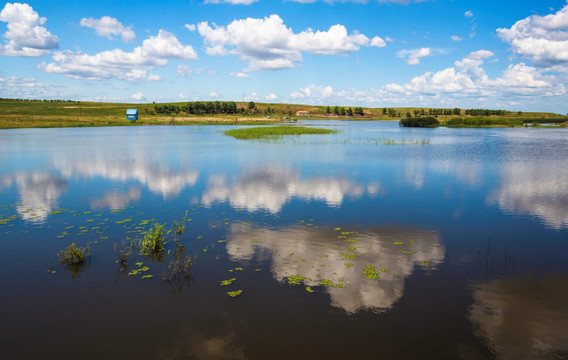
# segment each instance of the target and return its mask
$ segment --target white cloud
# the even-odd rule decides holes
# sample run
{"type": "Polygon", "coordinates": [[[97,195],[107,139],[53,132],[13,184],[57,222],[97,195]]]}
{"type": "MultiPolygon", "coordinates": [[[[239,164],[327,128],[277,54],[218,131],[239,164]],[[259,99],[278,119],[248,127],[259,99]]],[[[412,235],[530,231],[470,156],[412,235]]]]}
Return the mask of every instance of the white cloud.
{"type": "Polygon", "coordinates": [[[407,50],[402,50],[397,53],[397,56],[401,58],[409,65],[420,65],[420,58],[432,56],[432,50],[429,48],[419,48],[421,49],[407,50]]]}
{"type": "Polygon", "coordinates": [[[522,63],[510,65],[499,77],[493,79],[489,78],[482,66],[485,61],[495,55],[489,50],[480,50],[471,53],[459,61],[454,62],[454,66],[435,72],[427,72],[413,78],[405,84],[387,84],[377,89],[347,89],[336,91],[330,86],[312,85],[295,91],[290,94],[291,101],[312,104],[330,104],[337,103],[364,104],[368,106],[378,106],[404,104],[420,102],[422,106],[443,107],[447,106],[472,107],[495,106],[496,103],[509,105],[515,103],[526,105],[530,102],[536,103],[540,109],[545,104],[564,103],[563,98],[566,94],[566,88],[558,77],[547,74],[543,71],[522,63]]]}
{"type": "Polygon", "coordinates": [[[143,94],[144,93],[139,92],[138,93],[131,95],[131,98],[137,101],[140,101],[146,98],[145,97],[143,94]]]}
{"type": "Polygon", "coordinates": [[[7,98],[38,99],[50,99],[59,98],[64,95],[62,90],[63,86],[51,85],[43,84],[32,78],[22,78],[14,76],[10,76],[8,77],[0,77],[0,97],[7,98]]]}
{"type": "Polygon", "coordinates": [[[259,100],[259,98],[256,92],[251,92],[250,94],[246,94],[246,96],[244,98],[245,101],[255,101],[259,100]]]}
{"type": "Polygon", "coordinates": [[[250,74],[242,72],[238,72],[236,73],[232,72],[231,74],[230,72],[230,76],[238,78],[249,78],[250,76],[250,74]]]}
{"type": "Polygon", "coordinates": [[[192,32],[196,30],[196,25],[194,24],[185,24],[185,28],[192,32]]]}
{"type": "Polygon", "coordinates": [[[451,35],[450,37],[453,41],[460,42],[464,39],[456,35],[451,35]]]}
{"type": "Polygon", "coordinates": [[[277,70],[295,67],[303,60],[302,51],[314,54],[348,54],[358,50],[363,46],[383,47],[387,44],[380,37],[376,36],[371,40],[365,35],[355,32],[349,34],[344,26],[339,24],[332,26],[326,31],[315,31],[309,28],[299,33],[294,33],[292,29],[286,26],[281,18],[275,14],[263,19],[251,18],[240,20],[235,20],[225,27],[215,25],[211,26],[206,22],[202,22],[197,25],[198,30],[207,46],[206,53],[210,55],[221,56],[228,54],[238,55],[244,61],[248,62],[248,71],[277,70]]]}
{"type": "Polygon", "coordinates": [[[59,41],[58,37],[50,33],[43,25],[47,19],[43,17],[39,17],[38,13],[34,11],[32,7],[27,4],[15,3],[6,3],[3,9],[0,13],[0,21],[7,23],[7,30],[3,37],[7,39],[4,45],[0,45],[0,55],[32,57],[37,57],[49,53],[51,50],[59,47],[59,41]]]}
{"type": "Polygon", "coordinates": [[[220,96],[215,92],[210,92],[209,95],[210,98],[217,98],[220,96]]]}
{"type": "Polygon", "coordinates": [[[178,76],[183,77],[185,77],[189,75],[192,71],[189,66],[190,65],[184,64],[182,64],[177,66],[177,72],[178,76]]]}
{"type": "Polygon", "coordinates": [[[105,37],[111,40],[113,39],[113,35],[120,37],[123,42],[133,42],[136,38],[135,34],[130,27],[132,26],[126,27],[115,18],[104,16],[99,19],[92,18],[85,18],[81,19],[80,24],[82,26],[91,28],[95,29],[95,32],[98,36],[105,37]]]}
{"type": "Polygon", "coordinates": [[[472,18],[474,16],[472,11],[466,11],[464,14],[464,16],[468,18],[472,18]]]}
{"type": "Polygon", "coordinates": [[[511,45],[513,52],[532,61],[536,66],[543,67],[548,67],[556,65],[568,65],[568,5],[565,5],[561,10],[555,13],[544,16],[533,15],[517,22],[510,29],[504,28],[497,29],[497,33],[500,38],[511,45]]]}
{"type": "Polygon", "coordinates": [[[164,30],[160,30],[157,36],[152,36],[143,41],[142,46],[137,47],[131,52],[125,52],[120,49],[102,52],[94,55],[90,55],[80,52],[75,53],[68,50],[61,52],[56,52],[53,56],[54,63],[42,63],[37,67],[48,73],[59,73],[71,78],[83,78],[96,80],[110,78],[133,81],[141,80],[154,81],[161,79],[159,75],[147,73],[148,71],[158,66],[164,66],[168,64],[168,59],[173,58],[189,60],[198,59],[193,47],[182,45],[174,35],[164,30]]]}
{"type": "Polygon", "coordinates": [[[273,101],[279,98],[278,97],[275,93],[271,93],[265,96],[265,98],[266,100],[273,101]]]}
{"type": "Polygon", "coordinates": [[[257,0],[205,0],[204,3],[207,4],[215,4],[226,3],[236,5],[249,5],[253,3],[259,1],[257,0]]]}

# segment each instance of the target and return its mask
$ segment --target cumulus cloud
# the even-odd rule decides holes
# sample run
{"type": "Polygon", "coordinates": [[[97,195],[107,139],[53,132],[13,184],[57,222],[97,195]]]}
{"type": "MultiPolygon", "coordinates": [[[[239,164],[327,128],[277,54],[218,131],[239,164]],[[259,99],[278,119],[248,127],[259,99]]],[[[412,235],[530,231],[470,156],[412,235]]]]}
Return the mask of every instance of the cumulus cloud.
{"type": "Polygon", "coordinates": [[[324,55],[340,54],[345,55],[359,50],[361,46],[369,46],[382,47],[387,45],[380,37],[376,36],[371,39],[364,35],[357,32],[349,34],[344,26],[339,24],[332,26],[326,31],[315,31],[309,28],[299,33],[294,33],[292,29],[286,26],[281,18],[275,14],[262,19],[252,18],[235,20],[225,27],[215,25],[211,26],[206,22],[198,23],[197,28],[206,46],[206,53],[213,56],[223,56],[229,54],[237,55],[244,61],[248,62],[248,71],[278,70],[295,67],[303,60],[302,52],[324,55]]]}
{"type": "Polygon", "coordinates": [[[297,102],[319,104],[327,103],[348,102],[354,104],[366,104],[370,106],[381,106],[386,103],[397,104],[412,102],[418,98],[422,102],[431,106],[480,106],[480,102],[487,100],[490,103],[500,102],[507,103],[526,103],[528,98],[532,101],[539,99],[542,107],[543,99],[557,99],[566,94],[566,90],[560,79],[556,76],[547,74],[542,70],[523,63],[509,65],[498,78],[491,79],[482,67],[483,63],[495,55],[489,50],[479,50],[469,54],[462,59],[455,62],[454,66],[435,72],[427,72],[413,78],[405,84],[389,83],[377,89],[348,89],[337,91],[330,86],[312,85],[290,93],[291,102],[297,102]]]}
{"type": "Polygon", "coordinates": [[[279,98],[278,97],[276,94],[272,93],[271,93],[265,96],[265,98],[266,100],[273,101],[279,98]]]}
{"type": "Polygon", "coordinates": [[[37,12],[28,4],[16,3],[7,3],[0,13],[0,21],[7,23],[7,31],[2,36],[8,40],[2,45],[0,45],[0,55],[32,57],[37,57],[49,53],[51,50],[59,47],[59,41],[58,37],[50,33],[43,25],[47,19],[39,16],[37,12]]]}
{"type": "Polygon", "coordinates": [[[110,78],[133,81],[141,80],[152,81],[160,80],[159,75],[148,73],[148,71],[158,66],[164,66],[168,64],[168,59],[173,58],[191,60],[197,59],[197,55],[192,47],[182,45],[174,35],[164,30],[160,30],[157,36],[152,36],[143,41],[142,46],[137,47],[131,52],[126,52],[120,49],[102,52],[94,55],[90,55],[80,52],[73,52],[68,50],[61,52],[56,52],[53,56],[54,63],[42,62],[38,67],[47,73],[59,73],[71,78],[83,78],[96,80],[110,78]]]}
{"type": "Polygon", "coordinates": [[[131,98],[135,100],[140,101],[146,98],[145,97],[143,94],[144,93],[139,92],[137,93],[136,93],[132,95],[131,94],[131,98]]]}
{"type": "Polygon", "coordinates": [[[10,76],[8,77],[0,77],[0,97],[9,98],[40,99],[57,98],[63,95],[64,86],[50,85],[39,82],[33,78],[22,78],[14,76],[10,76]]]}
{"type": "Polygon", "coordinates": [[[119,36],[123,42],[130,42],[134,41],[136,37],[130,26],[126,27],[115,18],[104,16],[99,19],[92,18],[85,18],[81,19],[80,24],[81,26],[91,28],[95,30],[95,32],[98,36],[105,37],[111,40],[114,39],[113,36],[119,36]]]}
{"type": "Polygon", "coordinates": [[[456,35],[451,35],[450,37],[453,41],[460,42],[464,39],[456,35]]]}
{"type": "Polygon", "coordinates": [[[397,56],[401,58],[409,65],[420,65],[420,58],[424,57],[428,57],[433,55],[431,48],[419,48],[421,49],[407,50],[402,50],[397,53],[397,56]]]}
{"type": "Polygon", "coordinates": [[[500,38],[511,45],[513,52],[532,61],[537,67],[548,67],[556,65],[568,65],[568,5],[565,5],[561,10],[555,13],[544,16],[533,15],[517,22],[510,28],[503,28],[497,29],[497,33],[500,38]]]}
{"type": "Polygon", "coordinates": [[[184,25],[187,30],[192,31],[192,32],[196,30],[196,25],[194,24],[186,24],[184,25]]]}

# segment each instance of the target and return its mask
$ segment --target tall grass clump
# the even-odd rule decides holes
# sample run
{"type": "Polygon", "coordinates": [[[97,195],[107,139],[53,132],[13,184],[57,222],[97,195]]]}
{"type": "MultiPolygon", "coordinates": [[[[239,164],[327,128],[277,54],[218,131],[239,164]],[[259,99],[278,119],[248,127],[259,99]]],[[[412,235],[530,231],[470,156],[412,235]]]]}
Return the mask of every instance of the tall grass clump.
{"type": "Polygon", "coordinates": [[[504,126],[512,127],[517,126],[523,126],[525,122],[521,119],[516,119],[505,117],[494,118],[484,117],[456,117],[447,120],[444,125],[448,127],[481,127],[504,126]]]}
{"type": "Polygon", "coordinates": [[[144,238],[140,240],[139,245],[140,254],[150,256],[154,258],[160,259],[162,255],[164,250],[165,240],[164,225],[160,224],[154,224],[154,227],[149,229],[144,238]]]}
{"type": "Polygon", "coordinates": [[[58,252],[58,259],[60,263],[65,269],[66,271],[70,271],[72,278],[77,278],[79,275],[85,268],[87,266],[90,259],[90,248],[89,244],[83,248],[78,246],[74,240],[71,244],[64,249],[58,252]]]}
{"type": "Polygon", "coordinates": [[[336,133],[339,131],[322,128],[317,128],[293,126],[267,126],[265,127],[259,127],[236,129],[225,131],[224,134],[242,140],[276,139],[288,135],[318,134],[329,134],[336,133]]]}
{"type": "Polygon", "coordinates": [[[176,241],[177,245],[174,258],[170,263],[167,270],[163,275],[163,282],[167,284],[171,295],[178,298],[183,292],[184,285],[186,285],[189,289],[193,275],[193,263],[192,258],[185,253],[185,247],[180,243],[176,241]]]}
{"type": "Polygon", "coordinates": [[[133,239],[128,238],[125,242],[124,240],[119,248],[115,242],[113,245],[113,247],[116,254],[118,258],[118,263],[122,266],[124,267],[128,265],[128,261],[127,263],[128,258],[132,253],[132,249],[135,247],[133,239]]]}

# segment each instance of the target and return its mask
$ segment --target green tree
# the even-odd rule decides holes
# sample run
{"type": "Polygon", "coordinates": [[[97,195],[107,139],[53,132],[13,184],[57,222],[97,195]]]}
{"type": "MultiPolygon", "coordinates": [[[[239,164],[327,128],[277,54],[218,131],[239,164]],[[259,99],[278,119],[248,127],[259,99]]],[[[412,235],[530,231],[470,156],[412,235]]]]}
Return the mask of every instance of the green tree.
{"type": "Polygon", "coordinates": [[[256,104],[252,101],[251,100],[248,104],[248,109],[250,110],[254,110],[256,108],[256,104]]]}

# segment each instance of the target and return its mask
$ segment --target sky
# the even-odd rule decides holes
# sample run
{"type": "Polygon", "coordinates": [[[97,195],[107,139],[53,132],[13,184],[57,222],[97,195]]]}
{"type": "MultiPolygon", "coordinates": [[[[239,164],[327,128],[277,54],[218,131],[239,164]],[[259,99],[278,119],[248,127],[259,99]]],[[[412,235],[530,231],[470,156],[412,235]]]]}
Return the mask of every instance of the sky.
{"type": "Polygon", "coordinates": [[[243,101],[373,107],[396,107],[481,108],[568,113],[568,0],[547,1],[509,0],[179,0],[168,1],[98,0],[35,0],[24,2],[0,2],[0,98],[53,99],[133,103],[205,101],[243,101]]]}

